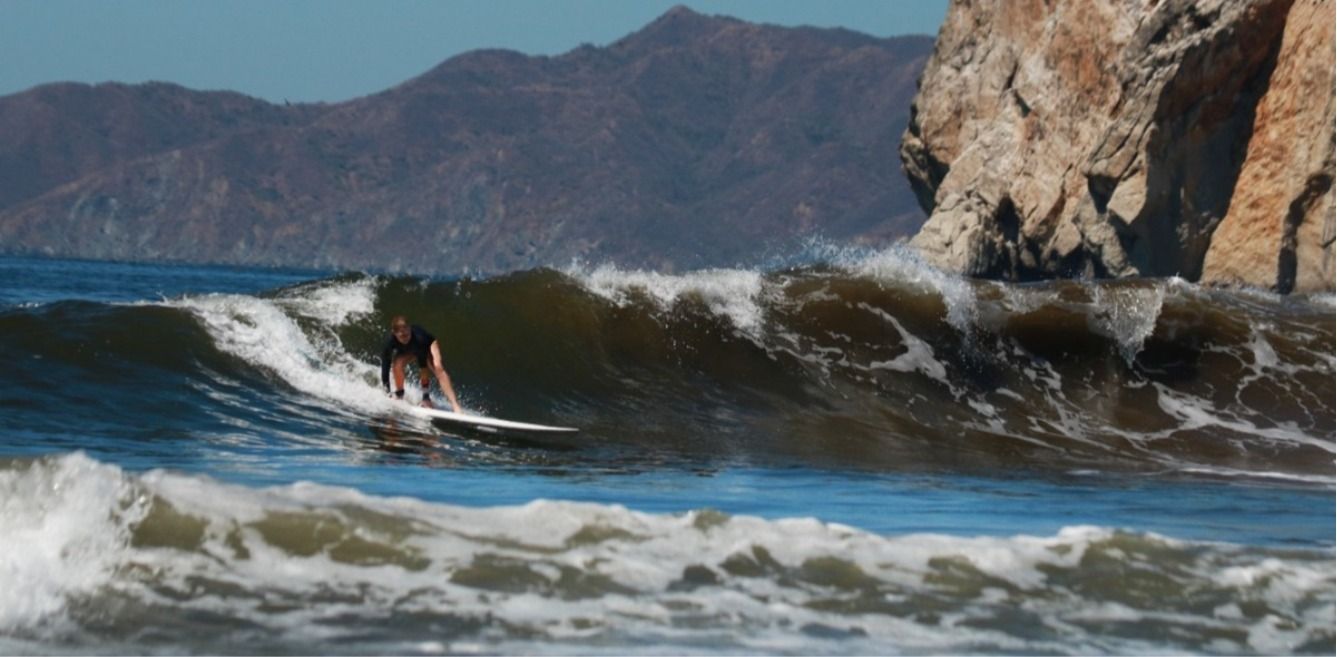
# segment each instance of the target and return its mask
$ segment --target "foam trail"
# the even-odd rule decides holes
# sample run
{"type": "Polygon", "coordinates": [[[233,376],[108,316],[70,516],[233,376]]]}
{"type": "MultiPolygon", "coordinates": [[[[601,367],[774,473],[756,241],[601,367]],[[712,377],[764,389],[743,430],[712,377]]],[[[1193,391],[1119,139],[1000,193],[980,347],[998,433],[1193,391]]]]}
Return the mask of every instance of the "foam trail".
{"type": "Polygon", "coordinates": [[[1162,384],[1156,382],[1155,387],[1158,393],[1158,402],[1162,410],[1172,417],[1177,418],[1180,423],[1177,429],[1183,431],[1199,429],[1206,427],[1220,427],[1239,434],[1248,435],[1277,442],[1314,447],[1329,453],[1337,453],[1337,446],[1332,441],[1310,436],[1292,424],[1266,428],[1258,426],[1242,418],[1231,417],[1229,411],[1212,408],[1209,401],[1176,392],[1162,384]]]}
{"type": "Polygon", "coordinates": [[[945,366],[935,358],[931,347],[905,329],[895,317],[880,309],[861,302],[859,307],[889,323],[896,329],[906,350],[904,353],[889,361],[876,361],[869,364],[869,369],[884,369],[903,372],[918,371],[956,391],[948,378],[945,366]]]}

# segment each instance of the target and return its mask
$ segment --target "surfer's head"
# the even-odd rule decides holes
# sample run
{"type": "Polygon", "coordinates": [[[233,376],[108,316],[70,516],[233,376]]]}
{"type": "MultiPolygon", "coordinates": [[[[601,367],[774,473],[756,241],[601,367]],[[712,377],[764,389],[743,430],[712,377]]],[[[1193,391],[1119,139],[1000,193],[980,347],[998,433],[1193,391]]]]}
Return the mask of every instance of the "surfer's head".
{"type": "Polygon", "coordinates": [[[406,317],[402,315],[397,315],[391,321],[390,328],[391,332],[400,343],[406,344],[410,341],[411,335],[411,330],[410,325],[406,317]]]}

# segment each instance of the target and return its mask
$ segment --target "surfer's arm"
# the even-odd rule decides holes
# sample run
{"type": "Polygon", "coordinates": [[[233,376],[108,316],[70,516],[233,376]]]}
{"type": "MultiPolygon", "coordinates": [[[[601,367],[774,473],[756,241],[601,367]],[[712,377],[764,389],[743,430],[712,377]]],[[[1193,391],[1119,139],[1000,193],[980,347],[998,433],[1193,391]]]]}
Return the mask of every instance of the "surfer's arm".
{"type": "MultiPolygon", "coordinates": [[[[390,373],[393,356],[393,344],[387,344],[383,351],[381,358],[381,378],[383,387],[388,394],[390,391],[390,373]]],[[[402,391],[399,391],[401,399],[402,397],[402,391]]]]}

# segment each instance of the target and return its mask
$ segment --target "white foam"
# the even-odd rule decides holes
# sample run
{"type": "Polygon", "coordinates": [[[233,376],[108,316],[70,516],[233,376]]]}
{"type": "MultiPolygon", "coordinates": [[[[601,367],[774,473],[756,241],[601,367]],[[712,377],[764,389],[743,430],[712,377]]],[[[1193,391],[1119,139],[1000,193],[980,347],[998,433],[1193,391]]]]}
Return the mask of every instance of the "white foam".
{"type": "Polygon", "coordinates": [[[98,463],[78,452],[46,464],[39,463],[25,468],[0,470],[0,536],[4,545],[0,552],[0,633],[51,622],[65,609],[70,597],[90,594],[108,582],[121,563],[120,559],[129,542],[129,526],[142,518],[147,502],[128,485],[117,468],[98,463]]]}
{"type": "Polygon", "coordinates": [[[1093,297],[1092,310],[1088,317],[1089,326],[1095,332],[1115,340],[1124,359],[1131,364],[1147,338],[1152,335],[1164,304],[1166,291],[1163,284],[1157,283],[1149,287],[1118,285],[1095,285],[1091,287],[1093,297]]]}
{"type": "Polygon", "coordinates": [[[1280,481],[1298,482],[1331,486],[1337,483],[1337,479],[1330,475],[1310,475],[1270,471],[1245,470],[1223,467],[1195,466],[1185,466],[1179,465],[1175,468],[1184,473],[1204,474],[1230,478],[1243,477],[1258,479],[1272,479],[1280,481]]]}
{"type": "Polygon", "coordinates": [[[375,390],[365,383],[377,374],[371,365],[354,361],[333,338],[314,343],[303,331],[300,326],[273,301],[242,295],[211,295],[184,299],[172,304],[191,311],[199,318],[219,349],[262,369],[272,372],[289,385],[312,396],[367,409],[375,398],[375,390]]]}
{"type": "Polygon", "coordinates": [[[315,398],[331,403],[338,408],[374,413],[387,411],[392,403],[379,391],[377,366],[355,359],[343,346],[332,329],[372,312],[376,285],[371,279],[357,282],[297,290],[277,299],[267,299],[244,295],[218,294],[188,297],[163,303],[190,311],[198,318],[219,349],[274,375],[288,385],[315,398]],[[307,334],[293,316],[301,316],[317,320],[314,334],[307,334]]]}
{"type": "Polygon", "coordinates": [[[1295,373],[1295,368],[1283,366],[1275,350],[1267,339],[1263,329],[1272,327],[1264,327],[1256,322],[1250,322],[1251,333],[1249,347],[1254,356],[1254,365],[1261,369],[1283,369],[1289,374],[1295,373]]]}
{"type": "Polygon", "coordinates": [[[1269,609],[1294,609],[1284,618],[1275,613],[1266,614],[1250,625],[1240,614],[1237,604],[1232,608],[1216,608],[1214,615],[1236,627],[1244,623],[1248,629],[1248,646],[1263,654],[1289,654],[1313,639],[1315,624],[1326,624],[1330,633],[1336,608],[1331,597],[1313,597],[1313,591],[1333,588],[1334,576],[1328,565],[1271,558],[1251,560],[1243,564],[1233,564],[1234,557],[1227,553],[1214,564],[1197,563],[1192,567],[1197,576],[1211,575],[1226,586],[1251,592],[1247,598],[1265,603],[1269,609]]]}
{"type": "MultiPolygon", "coordinates": [[[[845,652],[958,652],[971,650],[1045,652],[1112,639],[1083,631],[1074,621],[1097,619],[1144,622],[1169,619],[1182,627],[1240,627],[1227,611],[1199,616],[1192,605],[1129,609],[1062,583],[1082,576],[1089,550],[1155,570],[1144,555],[1171,551],[1191,564],[1189,586],[1221,588],[1236,599],[1258,598],[1277,614],[1303,619],[1304,627],[1293,632],[1275,624],[1258,626],[1251,647],[1272,647],[1330,625],[1309,610],[1333,604],[1331,554],[1303,558],[1293,551],[1261,557],[1232,546],[1184,543],[1149,534],[1127,539],[1145,544],[1145,552],[1133,555],[1112,529],[1088,526],[1067,527],[1053,536],[959,537],[927,534],[880,536],[807,518],[773,520],[699,512],[675,515],[643,514],[620,506],[538,500],[521,506],[478,509],[366,495],[352,489],[308,484],[252,489],[159,470],[136,478],[81,456],[66,456],[24,473],[1,472],[0,530],[25,539],[17,551],[0,552],[0,583],[5,591],[34,590],[37,596],[0,596],[0,627],[27,629],[62,610],[70,596],[91,593],[103,586],[181,614],[208,613],[253,625],[284,642],[309,648],[345,641],[391,614],[496,618],[534,639],[481,634],[475,648],[505,652],[548,651],[555,641],[581,653],[611,637],[635,637],[674,647],[704,645],[727,651],[790,652],[835,649],[845,652]],[[260,525],[295,517],[421,558],[421,569],[340,559],[327,544],[312,554],[295,554],[267,541],[260,525]],[[127,539],[149,500],[157,499],[204,526],[200,548],[133,547],[127,539]],[[863,581],[888,601],[945,608],[940,621],[924,621],[914,615],[826,611],[822,604],[869,595],[863,581]],[[997,620],[1018,604],[1067,633],[1059,643],[972,626],[997,620]],[[488,559],[524,568],[534,587],[480,587],[454,578],[488,559]],[[825,645],[799,631],[806,626],[859,629],[861,636],[825,645]],[[579,596],[560,593],[573,575],[616,585],[579,596]],[[708,568],[717,581],[675,589],[688,567],[708,568]],[[948,572],[982,585],[976,593],[941,583],[948,572]],[[731,575],[723,563],[752,562],[758,573],[731,575]],[[226,595],[198,589],[201,580],[230,588],[226,595]],[[261,600],[297,600],[291,607],[264,609],[261,600]]],[[[1117,642],[1100,644],[1117,653],[1140,646],[1117,642]]]]}
{"type": "Polygon", "coordinates": [[[961,333],[968,334],[972,331],[978,313],[976,305],[976,294],[970,282],[962,276],[945,272],[927,263],[913,250],[898,244],[871,255],[858,255],[857,259],[841,260],[832,263],[855,275],[893,284],[910,286],[938,294],[947,308],[946,321],[961,333]]]}
{"type": "Polygon", "coordinates": [[[1210,400],[1178,392],[1161,383],[1152,383],[1158,393],[1157,400],[1160,409],[1178,420],[1179,424],[1175,431],[1193,430],[1208,427],[1220,427],[1237,433],[1280,442],[1316,447],[1330,453],[1337,452],[1337,447],[1331,441],[1309,435],[1293,424],[1280,425],[1273,427],[1259,427],[1246,419],[1235,416],[1229,410],[1214,407],[1210,400]]]}
{"type": "Polygon", "coordinates": [[[632,302],[632,292],[637,291],[649,297],[660,310],[669,310],[678,301],[690,295],[697,295],[712,312],[728,317],[740,331],[753,337],[759,337],[764,323],[764,314],[762,306],[764,288],[762,275],[758,271],[729,269],[712,269],[673,275],[637,270],[626,271],[610,265],[603,265],[591,270],[575,267],[568,269],[566,273],[596,295],[622,306],[632,302]]]}
{"type": "Polygon", "coordinates": [[[1330,293],[1314,293],[1303,297],[1307,302],[1314,306],[1323,308],[1330,311],[1337,310],[1337,295],[1330,293]]]}
{"type": "Polygon", "coordinates": [[[1246,382],[1263,378],[1270,378],[1283,381],[1305,372],[1313,372],[1330,376],[1337,367],[1337,354],[1305,348],[1296,349],[1298,352],[1309,356],[1312,360],[1305,362],[1298,358],[1287,360],[1282,359],[1273,345],[1273,341],[1284,341],[1287,337],[1295,339],[1292,327],[1279,327],[1273,323],[1267,321],[1249,320],[1250,339],[1246,346],[1252,358],[1248,360],[1240,358],[1240,363],[1254,371],[1238,387],[1242,389],[1246,382]]]}
{"type": "Polygon", "coordinates": [[[917,371],[955,390],[948,377],[945,366],[935,358],[932,347],[903,327],[895,317],[883,310],[861,302],[858,307],[892,325],[898,333],[906,352],[891,360],[869,363],[869,369],[884,369],[903,372],[917,371]]]}
{"type": "Polygon", "coordinates": [[[1003,282],[994,282],[995,289],[1001,292],[1007,308],[1011,314],[1019,315],[1026,314],[1047,306],[1055,305],[1063,301],[1059,289],[1056,285],[1020,285],[1003,282]]]}
{"type": "MultiPolygon", "coordinates": [[[[1297,350],[1311,359],[1306,363],[1298,355],[1289,360],[1282,359],[1272,344],[1274,340],[1282,340],[1286,330],[1280,330],[1271,322],[1249,320],[1250,338],[1244,348],[1250,357],[1244,357],[1238,348],[1227,346],[1214,347],[1210,350],[1236,358],[1248,372],[1239,378],[1235,386],[1235,402],[1242,408],[1251,408],[1246,399],[1246,392],[1256,381],[1265,386],[1277,386],[1284,390],[1282,394],[1295,397],[1302,406],[1315,410],[1327,407],[1331,401],[1323,399],[1310,387],[1299,384],[1298,375],[1312,372],[1331,378],[1334,368],[1334,354],[1304,349],[1297,350]]],[[[1265,415],[1268,409],[1254,409],[1265,415]]],[[[1298,336],[1291,335],[1292,340],[1298,336]]]]}
{"type": "Polygon", "coordinates": [[[377,289],[379,285],[378,279],[366,278],[354,282],[335,284],[320,283],[313,286],[304,286],[288,291],[279,298],[278,302],[284,308],[333,328],[347,324],[351,320],[363,317],[373,312],[377,289]]]}

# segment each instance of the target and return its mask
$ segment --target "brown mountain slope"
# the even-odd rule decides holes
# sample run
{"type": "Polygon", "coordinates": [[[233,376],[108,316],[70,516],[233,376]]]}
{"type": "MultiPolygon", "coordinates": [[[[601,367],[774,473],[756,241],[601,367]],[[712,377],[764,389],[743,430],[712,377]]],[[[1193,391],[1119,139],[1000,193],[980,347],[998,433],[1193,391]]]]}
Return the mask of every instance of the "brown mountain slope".
{"type": "Polygon", "coordinates": [[[329,106],[315,105],[280,107],[233,92],[200,92],[165,83],[88,85],[65,83],[44,86],[0,99],[0,208],[12,206],[97,170],[143,156],[189,146],[226,135],[266,126],[304,123],[321,114],[329,106]]]}
{"type": "MultiPolygon", "coordinates": [[[[877,39],[846,31],[762,26],[675,9],[636,33],[605,48],[583,47],[558,57],[529,57],[499,50],[468,53],[383,93],[332,106],[283,108],[259,103],[208,112],[180,112],[156,125],[162,104],[125,102],[116,124],[136,126],[142,134],[98,141],[96,129],[76,142],[79,153],[56,161],[70,177],[44,176],[1,198],[19,200],[0,207],[0,243],[5,251],[81,257],[388,269],[426,272],[503,271],[582,259],[667,269],[749,263],[772,255],[815,233],[833,240],[882,240],[912,233],[923,220],[895,156],[919,73],[933,44],[928,37],[877,39]]],[[[56,137],[26,145],[0,154],[58,151],[56,137]]],[[[24,123],[0,119],[6,145],[16,131],[30,134],[24,123]]],[[[198,94],[202,106],[223,101],[198,94]]]]}

